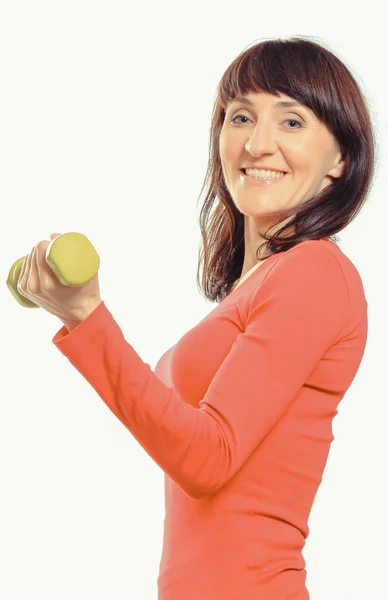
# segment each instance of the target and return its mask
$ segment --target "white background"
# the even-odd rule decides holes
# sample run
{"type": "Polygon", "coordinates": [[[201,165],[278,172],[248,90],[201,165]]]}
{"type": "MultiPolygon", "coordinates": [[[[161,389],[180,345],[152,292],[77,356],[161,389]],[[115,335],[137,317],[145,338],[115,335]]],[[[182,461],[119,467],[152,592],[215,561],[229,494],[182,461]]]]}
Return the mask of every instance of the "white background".
{"type": "Polygon", "coordinates": [[[326,43],[355,74],[368,99],[377,129],[380,163],[369,199],[354,223],[339,234],[341,250],[353,261],[362,278],[369,307],[369,338],[358,376],[340,404],[333,426],[335,438],[309,522],[311,533],[306,542],[307,584],[312,600],[361,600],[388,597],[386,578],[387,542],[387,357],[386,280],[387,174],[386,37],[380,13],[370,3],[357,13],[354,5],[305,3],[207,2],[202,5],[168,2],[145,4],[113,1],[3,2],[0,14],[0,51],[1,71],[0,194],[3,218],[0,223],[1,320],[0,455],[0,597],[5,600],[103,600],[156,600],[164,514],[163,473],[89,385],[51,342],[62,323],[47,311],[20,307],[4,284],[12,263],[54,232],[80,231],[90,239],[101,257],[99,276],[101,296],[130,343],[153,369],[159,357],[216,305],[204,300],[196,286],[196,272],[200,239],[198,199],[206,171],[211,113],[219,79],[232,60],[247,46],[264,39],[306,34],[326,43]]]}

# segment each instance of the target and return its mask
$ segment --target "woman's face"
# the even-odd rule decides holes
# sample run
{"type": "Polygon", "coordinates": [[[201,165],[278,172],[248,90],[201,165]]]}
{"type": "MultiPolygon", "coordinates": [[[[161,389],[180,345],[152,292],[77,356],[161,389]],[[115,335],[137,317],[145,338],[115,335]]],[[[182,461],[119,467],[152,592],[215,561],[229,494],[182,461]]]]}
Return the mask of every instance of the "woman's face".
{"type": "Polygon", "coordinates": [[[225,183],[237,208],[242,213],[249,216],[258,217],[277,214],[307,200],[332,183],[331,177],[335,178],[341,176],[344,165],[337,142],[324,123],[317,118],[312,110],[303,105],[287,106],[275,106],[281,102],[297,102],[283,94],[279,97],[265,93],[248,93],[241,100],[236,98],[228,105],[220,136],[219,149],[225,183]],[[255,184],[243,177],[240,168],[259,165],[288,173],[280,179],[272,183],[255,184]]]}

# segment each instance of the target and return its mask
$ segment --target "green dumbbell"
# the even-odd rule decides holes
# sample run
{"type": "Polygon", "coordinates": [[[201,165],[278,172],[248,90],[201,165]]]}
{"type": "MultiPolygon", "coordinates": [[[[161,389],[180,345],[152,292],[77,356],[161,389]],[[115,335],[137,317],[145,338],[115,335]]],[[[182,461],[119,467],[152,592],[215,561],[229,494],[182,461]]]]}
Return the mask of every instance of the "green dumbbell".
{"type": "MultiPolygon", "coordinates": [[[[84,284],[94,277],[98,271],[100,264],[100,259],[95,249],[87,237],[80,233],[74,232],[69,232],[60,235],[51,241],[47,248],[45,258],[47,263],[57,277],[61,284],[69,286],[80,286],[84,284]]],[[[26,257],[25,256],[15,261],[11,268],[6,282],[9,289],[15,298],[22,306],[32,308],[39,308],[39,306],[20,294],[17,288],[18,281],[26,257]]]]}

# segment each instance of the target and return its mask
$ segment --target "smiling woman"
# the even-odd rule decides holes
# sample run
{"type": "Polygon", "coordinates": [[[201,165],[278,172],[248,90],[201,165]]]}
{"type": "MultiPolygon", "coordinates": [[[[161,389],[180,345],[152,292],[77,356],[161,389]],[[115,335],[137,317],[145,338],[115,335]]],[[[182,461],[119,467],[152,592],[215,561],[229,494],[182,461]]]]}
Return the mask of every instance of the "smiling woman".
{"type": "Polygon", "coordinates": [[[337,240],[335,234],[345,228],[359,213],[368,196],[374,176],[376,147],[374,132],[365,97],[349,70],[329,49],[305,36],[297,36],[287,40],[273,39],[261,42],[245,50],[228,67],[220,80],[212,118],[209,161],[205,182],[208,188],[200,215],[202,242],[199,253],[197,285],[207,299],[220,302],[227,296],[236,280],[244,275],[262,258],[286,251],[304,240],[325,239],[337,240]],[[288,173],[283,179],[272,181],[261,172],[255,174],[264,176],[264,181],[249,180],[240,172],[243,167],[273,169],[288,173]]]}
{"type": "Polygon", "coordinates": [[[89,383],[164,473],[165,511],[162,552],[158,581],[158,600],[287,600],[309,600],[303,549],[309,533],[309,517],[322,477],[333,437],[332,422],[340,402],[353,381],[362,360],[367,338],[367,303],[358,270],[330,237],[351,221],[364,202],[372,176],[374,151],[372,128],[361,92],[346,67],[327,50],[305,39],[263,41],[238,57],[222,76],[211,129],[210,188],[200,217],[204,243],[204,287],[207,298],[223,301],[161,356],[153,371],[126,339],[104,302],[70,332],[63,326],[52,341],[89,383]],[[261,238],[268,240],[267,255],[260,262],[255,253],[261,238]],[[240,169],[253,168],[252,175],[264,176],[264,183],[245,177],[240,169]],[[269,180],[268,169],[287,172],[281,179],[269,180]],[[264,237],[277,223],[284,226],[271,237],[264,237]],[[303,128],[287,126],[296,119],[303,121],[303,128]],[[277,104],[296,100],[299,106],[277,104]],[[239,282],[227,297],[233,283],[240,276],[239,282]]]}

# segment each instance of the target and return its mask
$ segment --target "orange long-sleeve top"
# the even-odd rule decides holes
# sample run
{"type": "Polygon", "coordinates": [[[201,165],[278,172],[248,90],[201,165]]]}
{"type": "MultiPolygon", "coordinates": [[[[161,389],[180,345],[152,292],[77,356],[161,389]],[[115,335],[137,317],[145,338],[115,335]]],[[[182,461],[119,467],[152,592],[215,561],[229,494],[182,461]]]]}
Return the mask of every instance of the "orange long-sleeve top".
{"type": "Polygon", "coordinates": [[[158,581],[158,600],[309,600],[302,550],[309,533],[308,518],[321,480],[333,437],[332,424],[339,403],[359,370],[367,339],[367,303],[360,275],[351,261],[332,240],[307,240],[284,252],[270,256],[204,318],[162,355],[153,371],[126,339],[104,302],[70,332],[64,325],[54,336],[53,343],[87,381],[165,474],[165,512],[163,546],[158,581]]]}

